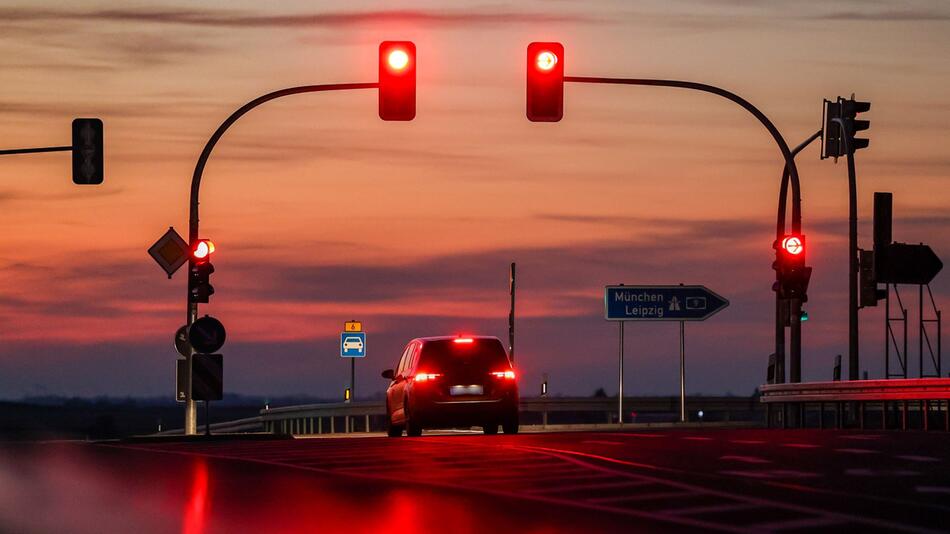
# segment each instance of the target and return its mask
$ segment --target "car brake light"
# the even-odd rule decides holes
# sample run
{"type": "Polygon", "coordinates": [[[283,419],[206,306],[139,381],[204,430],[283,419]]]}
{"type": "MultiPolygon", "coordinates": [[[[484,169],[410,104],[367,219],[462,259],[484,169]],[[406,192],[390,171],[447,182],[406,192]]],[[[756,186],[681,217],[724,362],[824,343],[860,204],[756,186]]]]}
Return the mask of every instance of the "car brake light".
{"type": "Polygon", "coordinates": [[[414,378],[416,382],[422,382],[426,381],[433,380],[443,375],[440,374],[431,373],[417,373],[414,378]]]}
{"type": "Polygon", "coordinates": [[[461,344],[470,344],[474,342],[473,338],[460,338],[453,339],[454,343],[461,344]]]}
{"type": "Polygon", "coordinates": [[[503,371],[492,372],[491,374],[497,378],[501,378],[509,380],[514,380],[516,377],[515,372],[511,370],[503,371]]]}

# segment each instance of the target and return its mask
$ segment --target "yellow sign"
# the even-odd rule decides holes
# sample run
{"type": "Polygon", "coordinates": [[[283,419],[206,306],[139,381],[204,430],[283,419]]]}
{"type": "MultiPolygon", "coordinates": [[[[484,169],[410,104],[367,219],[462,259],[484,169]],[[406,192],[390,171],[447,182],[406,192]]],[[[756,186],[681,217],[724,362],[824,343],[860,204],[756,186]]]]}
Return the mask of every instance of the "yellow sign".
{"type": "Polygon", "coordinates": [[[349,321],[345,322],[344,332],[362,332],[362,321],[349,321]]]}

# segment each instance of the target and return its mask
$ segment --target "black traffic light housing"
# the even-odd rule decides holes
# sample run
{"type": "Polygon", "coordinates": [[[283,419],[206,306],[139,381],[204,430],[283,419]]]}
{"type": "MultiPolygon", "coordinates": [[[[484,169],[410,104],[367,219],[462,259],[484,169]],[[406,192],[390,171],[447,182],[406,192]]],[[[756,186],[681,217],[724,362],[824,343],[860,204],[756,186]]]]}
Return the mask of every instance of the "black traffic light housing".
{"type": "Polygon", "coordinates": [[[832,157],[836,158],[856,152],[854,151],[869,147],[869,140],[865,138],[855,138],[856,133],[869,129],[870,121],[857,119],[857,114],[869,111],[871,106],[870,102],[856,101],[853,97],[848,99],[839,96],[836,102],[824,100],[822,128],[822,146],[821,159],[832,157]],[[841,125],[836,119],[844,122],[844,131],[842,131],[841,125]]]}
{"type": "Polygon", "coordinates": [[[407,41],[385,41],[379,45],[379,116],[382,120],[391,121],[409,121],[414,119],[416,114],[416,49],[414,43],[407,41]]]}
{"type": "Polygon", "coordinates": [[[104,178],[103,165],[103,122],[97,118],[77,118],[72,121],[72,178],[75,185],[97,185],[102,183],[104,178]]]}
{"type": "Polygon", "coordinates": [[[776,253],[776,259],[772,266],[776,273],[776,281],[773,285],[773,290],[778,293],[780,299],[799,299],[802,303],[807,302],[807,290],[813,268],[805,266],[806,254],[806,241],[804,235],[786,235],[772,243],[776,253]]]}
{"type": "Polygon", "coordinates": [[[190,302],[195,303],[208,303],[211,295],[214,294],[214,289],[210,282],[210,275],[214,272],[214,268],[210,261],[211,256],[215,249],[213,242],[206,239],[199,239],[192,248],[192,252],[189,258],[189,268],[188,287],[190,302]]]}
{"type": "Polygon", "coordinates": [[[860,302],[859,306],[860,308],[877,306],[878,301],[886,298],[887,292],[885,289],[879,289],[875,274],[874,266],[875,260],[875,251],[859,250],[859,298],[860,302]]]}
{"type": "Polygon", "coordinates": [[[527,52],[526,117],[533,122],[556,122],[561,120],[563,116],[564,74],[564,48],[562,44],[554,42],[533,42],[528,45],[527,52]]]}

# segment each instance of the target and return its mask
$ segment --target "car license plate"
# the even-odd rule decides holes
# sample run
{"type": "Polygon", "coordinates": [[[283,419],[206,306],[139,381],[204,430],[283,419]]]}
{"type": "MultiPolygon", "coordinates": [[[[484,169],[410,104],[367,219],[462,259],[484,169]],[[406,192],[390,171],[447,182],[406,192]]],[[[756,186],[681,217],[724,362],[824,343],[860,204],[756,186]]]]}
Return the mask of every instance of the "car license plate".
{"type": "Polygon", "coordinates": [[[462,395],[483,395],[483,385],[456,385],[450,387],[449,393],[453,396],[462,395]]]}

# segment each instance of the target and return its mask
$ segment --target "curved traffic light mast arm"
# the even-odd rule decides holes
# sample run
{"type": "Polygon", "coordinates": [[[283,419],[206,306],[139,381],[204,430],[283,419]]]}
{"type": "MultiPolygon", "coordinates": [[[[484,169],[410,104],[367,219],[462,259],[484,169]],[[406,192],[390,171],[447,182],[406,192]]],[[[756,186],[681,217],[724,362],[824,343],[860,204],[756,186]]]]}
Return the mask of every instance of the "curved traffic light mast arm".
{"type": "MultiPolygon", "coordinates": [[[[783,174],[780,188],[777,221],[777,238],[785,234],[785,224],[787,204],[787,194],[789,179],[789,167],[786,165],[783,169],[783,174]]],[[[819,130],[808,138],[791,151],[792,159],[811,143],[822,136],[823,130],[819,130]]]]}
{"type": "Polygon", "coordinates": [[[774,125],[763,113],[750,103],[732,92],[710,85],[692,82],[669,80],[617,78],[570,76],[564,76],[564,82],[652,86],[672,87],[696,90],[713,94],[723,97],[741,106],[755,116],[770,133],[781,151],[790,174],[793,195],[792,204],[792,226],[794,232],[801,233],[801,208],[800,185],[798,172],[793,155],[782,135],[774,125]]]}
{"type": "Polygon", "coordinates": [[[265,103],[275,99],[296,94],[327,91],[379,88],[379,84],[375,82],[369,83],[353,83],[313,85],[293,87],[272,92],[261,96],[249,102],[230,115],[218,128],[208,140],[198,159],[192,178],[190,202],[189,245],[193,243],[198,238],[199,219],[198,213],[200,183],[206,163],[217,142],[234,122],[253,109],[265,103]]]}

